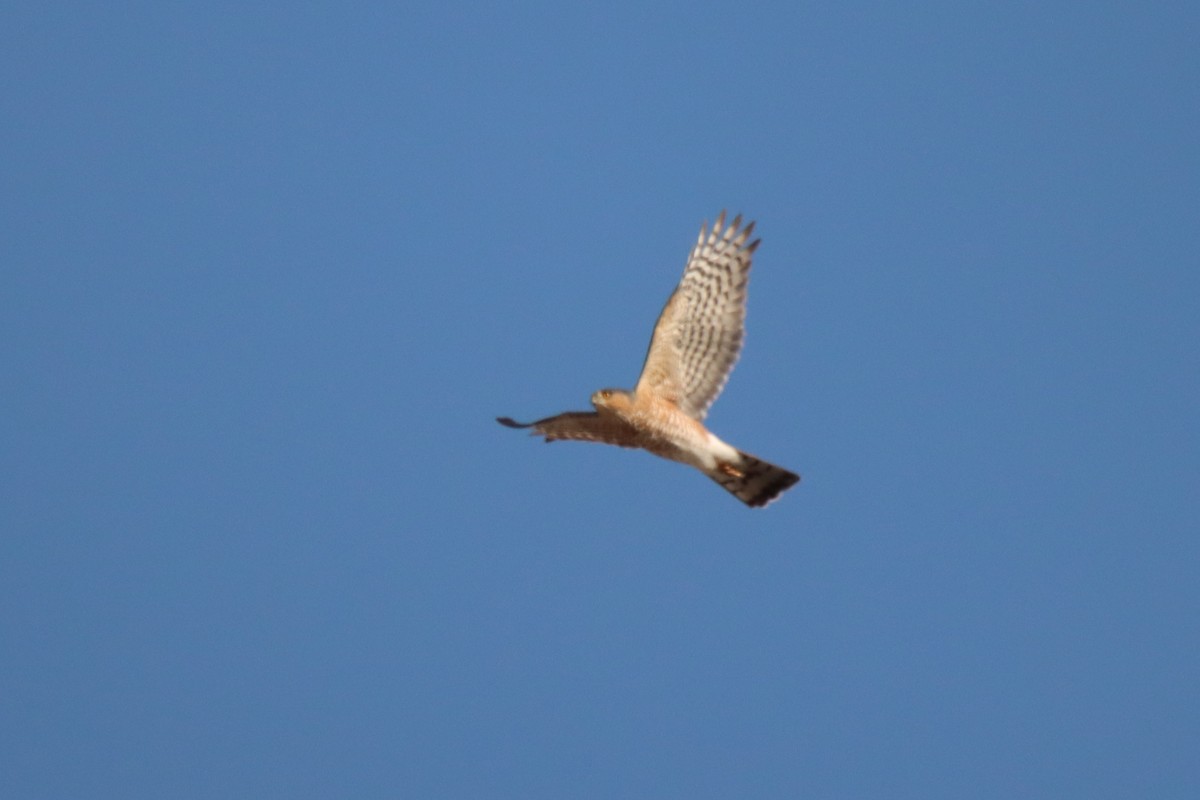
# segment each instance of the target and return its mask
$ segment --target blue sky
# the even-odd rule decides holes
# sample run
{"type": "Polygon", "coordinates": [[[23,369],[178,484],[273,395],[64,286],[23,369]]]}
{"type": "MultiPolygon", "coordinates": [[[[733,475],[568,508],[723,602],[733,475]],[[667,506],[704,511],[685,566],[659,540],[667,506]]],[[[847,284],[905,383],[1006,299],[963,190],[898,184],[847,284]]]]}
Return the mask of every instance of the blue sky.
{"type": "Polygon", "coordinates": [[[0,770],[7,797],[889,797],[1195,797],[1200,790],[1200,353],[1200,62],[1196,11],[1186,3],[838,4],[441,4],[24,4],[0,21],[0,355],[6,377],[0,431],[0,770]],[[576,444],[544,445],[493,422],[583,408],[596,387],[633,385],[652,326],[701,223],[725,207],[759,221],[745,353],[708,423],[725,440],[804,474],[803,483],[766,511],[747,510],[698,473],[640,453],[576,444]]]}

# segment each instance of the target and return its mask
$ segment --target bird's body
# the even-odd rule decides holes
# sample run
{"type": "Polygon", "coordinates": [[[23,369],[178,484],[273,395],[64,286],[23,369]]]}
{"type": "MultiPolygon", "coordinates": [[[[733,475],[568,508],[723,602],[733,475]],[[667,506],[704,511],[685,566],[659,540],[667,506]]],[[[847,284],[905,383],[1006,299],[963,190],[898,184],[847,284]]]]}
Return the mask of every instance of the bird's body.
{"type": "Polygon", "coordinates": [[[506,417],[497,420],[508,427],[531,428],[548,442],[559,440],[592,441],[648,450],[652,454],[697,468],[750,506],[764,506],[800,479],[798,475],[737,450],[708,431],[702,422],[708,409],[719,394],[738,358],[744,334],[746,288],[752,255],[759,242],[748,242],[754,223],[742,228],[740,215],[725,229],[723,211],[710,233],[704,225],[680,283],[668,301],[656,325],[641,376],[634,390],[602,389],[592,395],[593,412],[569,412],[530,423],[518,423],[506,417]]]}

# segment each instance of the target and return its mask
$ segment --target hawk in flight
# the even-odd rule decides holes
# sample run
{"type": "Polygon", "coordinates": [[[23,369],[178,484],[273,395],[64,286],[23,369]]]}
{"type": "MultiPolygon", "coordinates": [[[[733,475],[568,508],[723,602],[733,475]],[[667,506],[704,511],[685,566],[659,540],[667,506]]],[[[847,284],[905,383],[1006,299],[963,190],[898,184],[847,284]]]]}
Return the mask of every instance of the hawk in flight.
{"type": "Polygon", "coordinates": [[[531,428],[547,442],[562,440],[588,441],[644,449],[658,456],[696,467],[750,507],[763,507],[801,479],[799,475],[744,453],[716,437],[703,426],[704,416],[721,391],[739,355],[744,335],[746,290],[752,257],[761,240],[749,241],[755,223],[742,227],[740,214],[726,228],[723,210],[710,231],[703,224],[679,285],[668,300],[656,324],[641,374],[633,391],[602,389],[591,395],[594,411],[568,412],[529,423],[520,423],[503,416],[497,421],[512,428],[531,428]]]}

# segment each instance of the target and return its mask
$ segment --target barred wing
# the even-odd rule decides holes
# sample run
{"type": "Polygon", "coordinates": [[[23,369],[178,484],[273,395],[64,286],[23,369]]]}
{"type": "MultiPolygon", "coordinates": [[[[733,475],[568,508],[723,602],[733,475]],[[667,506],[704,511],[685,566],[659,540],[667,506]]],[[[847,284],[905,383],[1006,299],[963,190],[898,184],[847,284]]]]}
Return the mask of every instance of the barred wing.
{"type": "Polygon", "coordinates": [[[743,228],[740,214],[725,228],[725,214],[722,210],[710,233],[704,225],[690,256],[680,283],[668,301],[656,324],[636,392],[648,391],[673,402],[693,419],[703,420],[709,408],[721,392],[739,356],[744,336],[746,292],[752,256],[760,241],[748,242],[754,227],[753,221],[743,228]]]}

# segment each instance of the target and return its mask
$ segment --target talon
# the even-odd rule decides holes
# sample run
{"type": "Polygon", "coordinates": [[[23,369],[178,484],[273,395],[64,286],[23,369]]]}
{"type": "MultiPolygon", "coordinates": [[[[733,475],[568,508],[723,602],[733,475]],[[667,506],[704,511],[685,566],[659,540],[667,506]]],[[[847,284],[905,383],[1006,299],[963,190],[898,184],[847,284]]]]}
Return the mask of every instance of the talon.
{"type": "Polygon", "coordinates": [[[717,468],[725,474],[731,477],[739,479],[744,478],[746,474],[727,463],[720,463],[717,468]]]}

